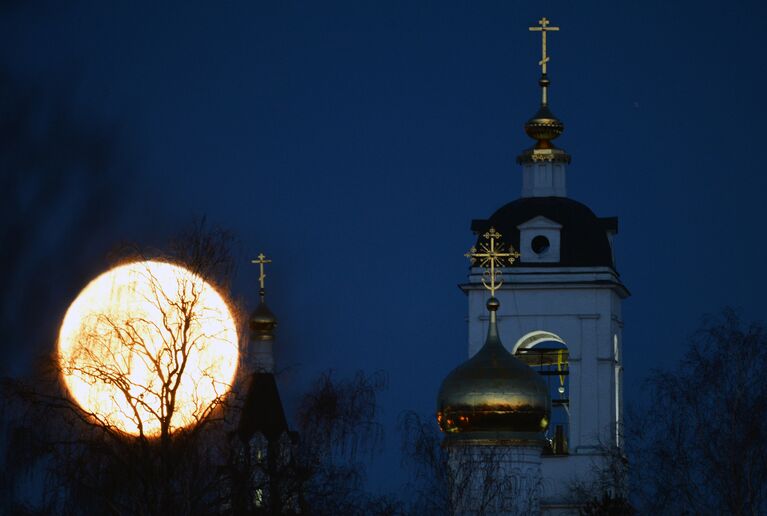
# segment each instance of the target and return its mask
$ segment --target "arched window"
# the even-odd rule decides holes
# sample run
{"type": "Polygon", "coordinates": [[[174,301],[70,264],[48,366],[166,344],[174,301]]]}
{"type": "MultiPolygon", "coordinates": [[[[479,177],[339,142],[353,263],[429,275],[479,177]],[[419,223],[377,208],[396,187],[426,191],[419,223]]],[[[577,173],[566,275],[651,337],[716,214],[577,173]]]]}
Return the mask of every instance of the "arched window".
{"type": "Polygon", "coordinates": [[[553,455],[568,455],[569,425],[569,355],[567,346],[564,340],[554,333],[543,331],[535,331],[523,336],[516,344],[513,349],[513,353],[541,375],[548,385],[552,404],[551,420],[546,435],[550,445],[544,454],[553,455]]]}

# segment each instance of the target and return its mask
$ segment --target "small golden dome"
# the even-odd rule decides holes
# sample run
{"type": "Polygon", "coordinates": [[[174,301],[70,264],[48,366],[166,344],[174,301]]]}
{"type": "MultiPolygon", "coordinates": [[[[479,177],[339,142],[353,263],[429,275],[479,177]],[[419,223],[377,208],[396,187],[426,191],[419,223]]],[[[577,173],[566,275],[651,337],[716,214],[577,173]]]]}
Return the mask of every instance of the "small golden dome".
{"type": "Polygon", "coordinates": [[[251,332],[251,340],[263,340],[272,339],[274,330],[278,324],[275,316],[267,306],[264,300],[264,295],[261,293],[259,304],[250,317],[249,324],[251,332]]]}
{"type": "Polygon", "coordinates": [[[440,426],[450,439],[477,439],[488,438],[522,442],[543,442],[543,432],[549,425],[551,401],[546,384],[537,373],[524,363],[510,354],[504,347],[499,338],[495,316],[499,303],[494,297],[488,302],[491,318],[487,339],[482,349],[470,359],[451,372],[442,383],[437,400],[437,418],[440,426]]]}
{"type": "Polygon", "coordinates": [[[562,134],[564,130],[564,125],[550,110],[547,105],[542,105],[533,117],[525,123],[525,131],[528,136],[536,140],[535,149],[548,149],[553,147],[550,140],[553,140],[562,134]]]}
{"type": "Polygon", "coordinates": [[[527,135],[537,141],[534,146],[526,150],[516,159],[519,164],[538,162],[553,162],[570,163],[571,157],[565,151],[554,146],[552,141],[563,133],[564,129],[564,125],[550,110],[546,104],[542,104],[540,108],[533,117],[526,122],[525,127],[525,131],[527,135]]]}

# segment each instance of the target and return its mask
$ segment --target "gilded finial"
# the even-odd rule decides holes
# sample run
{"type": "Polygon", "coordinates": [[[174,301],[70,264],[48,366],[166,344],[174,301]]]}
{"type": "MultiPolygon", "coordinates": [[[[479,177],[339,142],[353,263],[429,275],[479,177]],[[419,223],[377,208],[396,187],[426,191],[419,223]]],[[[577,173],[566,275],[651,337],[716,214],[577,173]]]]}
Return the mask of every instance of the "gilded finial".
{"type": "Polygon", "coordinates": [[[499,276],[498,268],[513,264],[520,255],[511,245],[507,246],[500,241],[502,235],[496,231],[492,226],[483,236],[487,243],[482,243],[479,245],[480,249],[473,247],[465,255],[470,261],[472,265],[479,263],[479,266],[486,269],[483,274],[482,283],[491,292],[491,298],[495,298],[495,291],[503,284],[503,280],[499,276]]]}
{"type": "Polygon", "coordinates": [[[544,17],[538,21],[539,26],[529,27],[529,31],[536,31],[541,32],[542,56],[538,64],[541,66],[542,75],[539,83],[542,89],[542,105],[547,105],[548,101],[547,93],[549,82],[547,76],[547,64],[550,59],[547,53],[547,32],[552,31],[559,31],[559,27],[549,27],[550,21],[544,17]]]}
{"type": "Polygon", "coordinates": [[[260,265],[259,266],[260,273],[259,276],[260,291],[259,292],[262,297],[265,291],[265,282],[266,276],[265,272],[264,265],[272,262],[272,260],[268,260],[263,253],[260,253],[256,259],[251,261],[251,263],[260,265]]]}
{"type": "Polygon", "coordinates": [[[550,110],[548,106],[548,90],[550,83],[547,73],[547,65],[550,60],[547,45],[547,33],[553,31],[560,31],[559,27],[550,26],[550,21],[544,17],[538,21],[538,26],[529,27],[529,31],[541,32],[541,58],[538,64],[541,68],[541,76],[538,82],[541,89],[541,106],[534,116],[525,125],[525,133],[536,141],[534,147],[526,150],[516,159],[520,163],[528,163],[544,161],[570,163],[570,157],[567,153],[553,145],[552,141],[562,134],[564,130],[564,125],[550,110]]]}

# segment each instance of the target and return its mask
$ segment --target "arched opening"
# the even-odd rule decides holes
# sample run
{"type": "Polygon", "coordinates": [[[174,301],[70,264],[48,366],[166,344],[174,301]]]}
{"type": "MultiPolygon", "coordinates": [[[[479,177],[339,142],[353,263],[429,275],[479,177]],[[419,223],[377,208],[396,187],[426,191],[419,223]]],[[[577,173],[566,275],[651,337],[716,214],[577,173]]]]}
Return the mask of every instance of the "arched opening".
{"type": "Polygon", "coordinates": [[[552,402],[551,421],[545,434],[550,444],[544,451],[544,455],[568,455],[569,427],[569,354],[567,346],[563,339],[554,333],[543,331],[535,331],[527,334],[517,341],[513,349],[513,354],[519,358],[541,375],[547,384],[552,402]]]}

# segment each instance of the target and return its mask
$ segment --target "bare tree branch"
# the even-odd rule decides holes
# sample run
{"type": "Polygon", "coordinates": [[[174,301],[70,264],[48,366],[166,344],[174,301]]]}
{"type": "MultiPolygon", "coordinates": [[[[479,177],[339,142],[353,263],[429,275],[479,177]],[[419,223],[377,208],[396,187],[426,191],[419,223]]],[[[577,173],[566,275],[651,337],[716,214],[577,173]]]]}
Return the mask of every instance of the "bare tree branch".
{"type": "Polygon", "coordinates": [[[717,316],[708,316],[699,330],[691,337],[688,351],[673,370],[657,370],[646,381],[651,393],[650,403],[627,421],[629,454],[632,459],[633,486],[643,511],[682,514],[764,514],[767,510],[767,449],[762,445],[767,437],[767,384],[762,380],[767,365],[767,332],[761,323],[744,324],[734,310],[727,308],[717,316]]]}

